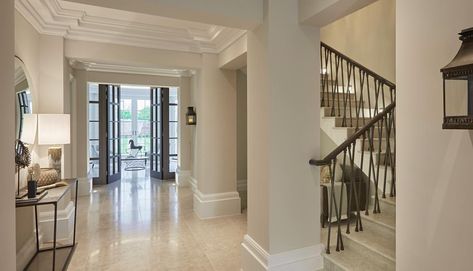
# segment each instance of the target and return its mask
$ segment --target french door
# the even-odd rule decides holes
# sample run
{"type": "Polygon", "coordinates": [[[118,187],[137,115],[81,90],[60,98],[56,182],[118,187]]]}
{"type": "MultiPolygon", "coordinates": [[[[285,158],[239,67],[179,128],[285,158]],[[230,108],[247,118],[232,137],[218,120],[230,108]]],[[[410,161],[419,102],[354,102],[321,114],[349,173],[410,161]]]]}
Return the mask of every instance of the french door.
{"type": "Polygon", "coordinates": [[[96,181],[97,184],[108,184],[116,181],[121,178],[121,163],[120,140],[120,85],[99,84],[99,121],[101,124],[99,130],[99,158],[100,162],[99,173],[99,177],[96,181]]]}
{"type": "MultiPolygon", "coordinates": [[[[94,184],[108,184],[121,179],[122,161],[121,138],[123,138],[121,120],[122,116],[121,107],[121,89],[119,85],[107,84],[100,84],[89,89],[89,146],[91,170],[94,184]]],[[[144,151],[145,159],[149,159],[150,177],[166,180],[175,178],[175,172],[177,165],[178,119],[177,88],[150,87],[149,106],[149,151],[144,151]]],[[[146,116],[146,104],[141,111],[142,117],[146,116]]],[[[145,132],[148,125],[143,125],[145,132]]],[[[124,128],[124,133],[128,131],[124,128]]]]}
{"type": "Polygon", "coordinates": [[[150,89],[151,109],[151,115],[150,119],[151,123],[151,135],[150,172],[151,177],[166,180],[175,178],[175,173],[171,166],[171,159],[178,155],[176,151],[175,155],[171,148],[175,140],[177,143],[177,133],[174,140],[174,133],[170,132],[175,125],[177,128],[177,121],[172,115],[170,119],[170,111],[175,112],[170,108],[174,108],[170,101],[170,88],[161,88],[153,87],[150,89]]]}

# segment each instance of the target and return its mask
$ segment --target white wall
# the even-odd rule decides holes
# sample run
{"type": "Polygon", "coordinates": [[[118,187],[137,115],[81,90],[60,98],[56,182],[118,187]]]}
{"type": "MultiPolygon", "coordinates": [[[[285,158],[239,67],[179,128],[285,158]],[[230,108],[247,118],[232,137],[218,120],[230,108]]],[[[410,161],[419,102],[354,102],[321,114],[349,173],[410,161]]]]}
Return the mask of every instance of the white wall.
{"type": "Polygon", "coordinates": [[[15,188],[14,175],[14,165],[13,144],[15,135],[14,122],[15,117],[14,98],[14,40],[14,0],[6,0],[0,2],[0,41],[0,71],[0,82],[1,86],[0,95],[0,111],[1,117],[0,124],[3,128],[1,132],[0,149],[0,171],[2,175],[0,194],[0,215],[2,219],[0,234],[0,261],[2,270],[15,270],[16,266],[15,247],[15,217],[14,194],[15,188]]]}
{"type": "Polygon", "coordinates": [[[108,64],[117,64],[141,67],[178,68],[190,69],[201,67],[201,55],[196,53],[192,53],[136,47],[93,42],[70,40],[66,40],[65,45],[65,56],[70,59],[88,60],[92,62],[108,64]]]}
{"type": "Polygon", "coordinates": [[[395,21],[395,14],[396,0],[379,0],[374,3],[321,28],[320,36],[322,41],[333,47],[363,65],[391,81],[395,83],[395,21]]]}
{"type": "Polygon", "coordinates": [[[184,186],[188,181],[187,177],[190,177],[191,163],[191,145],[192,143],[191,130],[194,127],[186,124],[186,115],[188,106],[190,106],[191,84],[191,77],[181,77],[179,81],[179,122],[179,144],[178,149],[179,153],[178,158],[178,167],[182,178],[184,174],[184,186]]]}
{"type": "MultiPolygon", "coordinates": [[[[40,72],[40,46],[37,45],[40,43],[40,36],[36,31],[24,18],[21,14],[15,11],[15,54],[22,59],[24,63],[24,67],[33,101],[33,113],[37,113],[39,109],[39,91],[40,82],[39,78],[40,72]]],[[[33,208],[18,208],[16,211],[15,227],[16,225],[16,252],[18,253],[17,266],[19,270],[23,269],[27,263],[31,255],[21,255],[21,251],[26,249],[26,247],[30,246],[29,242],[34,236],[33,208]]],[[[33,146],[32,153],[32,161],[37,162],[38,160],[38,148],[33,146]]],[[[21,187],[26,186],[26,174],[22,174],[24,178],[21,181],[21,187]]],[[[26,169],[22,169],[25,173],[26,169]]]]}
{"type": "Polygon", "coordinates": [[[473,218],[470,214],[471,198],[473,187],[472,177],[473,133],[469,131],[442,130],[442,77],[439,70],[453,58],[460,46],[457,33],[463,29],[473,27],[473,1],[469,0],[446,1],[442,0],[397,0],[396,7],[397,115],[397,240],[396,244],[397,270],[456,270],[460,271],[472,269],[473,218]]]}
{"type": "Polygon", "coordinates": [[[196,176],[199,183],[198,188],[203,193],[209,194],[236,191],[236,72],[220,70],[218,64],[218,56],[214,54],[203,54],[202,60],[203,66],[200,74],[199,89],[196,94],[198,97],[196,133],[197,133],[197,148],[195,153],[199,169],[196,176]]]}
{"type": "Polygon", "coordinates": [[[90,72],[82,70],[74,70],[74,82],[73,87],[74,91],[72,94],[73,99],[72,104],[72,139],[72,147],[74,152],[73,161],[73,170],[74,176],[81,178],[87,178],[89,169],[88,160],[88,98],[87,94],[88,88],[87,82],[107,83],[128,84],[156,86],[180,86],[180,81],[179,77],[160,76],[133,74],[116,73],[108,72],[90,72]]]}
{"type": "Polygon", "coordinates": [[[247,180],[247,78],[246,74],[239,70],[236,75],[237,75],[236,87],[237,89],[237,142],[237,180],[247,180]]]}
{"type": "MultiPolygon", "coordinates": [[[[318,107],[319,93],[319,32],[318,28],[300,25],[298,19],[298,6],[296,1],[265,1],[265,17],[263,25],[248,33],[248,185],[248,235],[271,255],[309,247],[314,248],[311,258],[314,264],[321,265],[321,259],[316,250],[320,249],[319,199],[319,183],[318,170],[308,164],[309,159],[319,154],[319,111],[318,107]]],[[[251,253],[245,253],[244,262],[250,261],[251,253]]],[[[247,265],[244,270],[256,270],[247,265]]]]}

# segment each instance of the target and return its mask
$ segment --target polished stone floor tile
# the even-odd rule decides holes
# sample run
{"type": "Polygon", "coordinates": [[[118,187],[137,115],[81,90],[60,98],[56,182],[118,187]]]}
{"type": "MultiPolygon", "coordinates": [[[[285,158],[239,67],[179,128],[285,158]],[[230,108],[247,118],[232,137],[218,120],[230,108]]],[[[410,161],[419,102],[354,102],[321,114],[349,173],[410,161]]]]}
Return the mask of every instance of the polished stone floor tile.
{"type": "Polygon", "coordinates": [[[246,215],[203,220],[199,219],[192,211],[193,197],[192,189],[178,187],[172,182],[165,182],[153,179],[144,171],[137,172],[124,172],[121,181],[105,186],[96,186],[90,196],[79,198],[78,205],[77,238],[78,244],[68,270],[162,270],[179,271],[192,270],[235,271],[240,270],[240,244],[246,231],[246,215]]]}

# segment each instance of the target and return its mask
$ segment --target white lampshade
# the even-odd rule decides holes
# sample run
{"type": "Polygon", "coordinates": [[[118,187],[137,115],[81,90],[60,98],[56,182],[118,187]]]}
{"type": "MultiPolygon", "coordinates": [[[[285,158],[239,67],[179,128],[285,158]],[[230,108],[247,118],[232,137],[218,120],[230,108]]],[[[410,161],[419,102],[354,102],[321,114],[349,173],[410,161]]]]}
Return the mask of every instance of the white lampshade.
{"type": "Polygon", "coordinates": [[[38,114],[38,145],[55,145],[70,144],[70,114],[38,114]]]}
{"type": "Polygon", "coordinates": [[[35,114],[27,114],[23,115],[22,129],[21,136],[20,140],[25,143],[28,144],[33,144],[35,143],[37,127],[37,115],[35,114]]]}

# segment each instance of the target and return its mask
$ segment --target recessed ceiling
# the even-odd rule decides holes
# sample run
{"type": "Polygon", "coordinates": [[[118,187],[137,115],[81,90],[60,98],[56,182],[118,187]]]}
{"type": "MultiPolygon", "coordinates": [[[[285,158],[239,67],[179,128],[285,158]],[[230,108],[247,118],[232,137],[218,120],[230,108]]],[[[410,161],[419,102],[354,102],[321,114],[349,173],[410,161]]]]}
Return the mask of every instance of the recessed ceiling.
{"type": "Polygon", "coordinates": [[[67,39],[111,43],[150,48],[202,53],[219,53],[237,39],[244,34],[244,30],[168,18],[146,14],[132,12],[57,0],[16,0],[15,5],[16,9],[28,20],[39,33],[44,34],[62,36],[67,39]]]}

